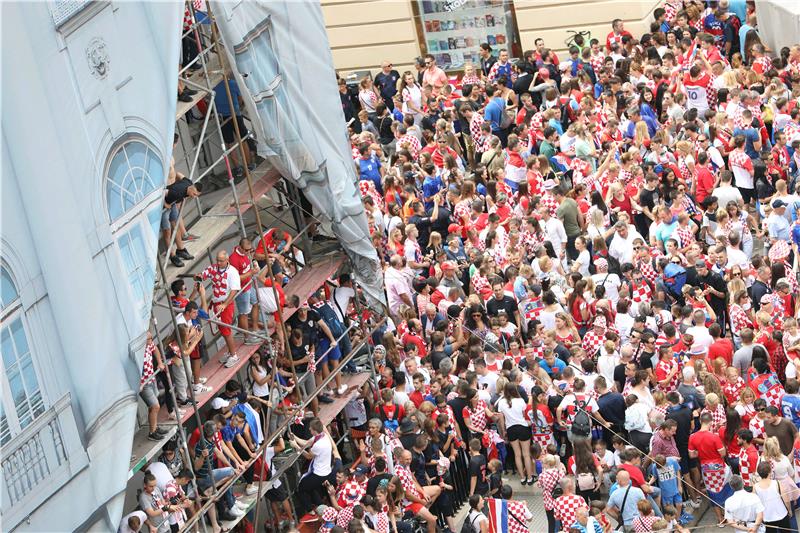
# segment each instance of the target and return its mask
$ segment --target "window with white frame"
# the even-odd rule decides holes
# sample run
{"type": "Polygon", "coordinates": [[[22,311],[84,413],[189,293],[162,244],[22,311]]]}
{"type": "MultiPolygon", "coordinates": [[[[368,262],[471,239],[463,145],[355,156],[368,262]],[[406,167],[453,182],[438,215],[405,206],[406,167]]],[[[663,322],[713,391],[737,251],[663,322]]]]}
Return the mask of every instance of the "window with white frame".
{"type": "Polygon", "coordinates": [[[155,269],[165,176],[163,163],[158,153],[148,144],[140,138],[130,138],[115,147],[111,154],[106,170],[106,200],[109,219],[127,277],[127,283],[134,303],[142,318],[146,319],[149,315],[152,301],[152,293],[155,276],[155,269]]]}
{"type": "Polygon", "coordinates": [[[2,367],[0,371],[1,398],[0,407],[0,445],[5,445],[11,438],[22,430],[45,411],[45,403],[33,358],[25,323],[25,318],[17,288],[11,274],[5,266],[0,266],[0,332],[0,351],[2,355],[2,367]]]}

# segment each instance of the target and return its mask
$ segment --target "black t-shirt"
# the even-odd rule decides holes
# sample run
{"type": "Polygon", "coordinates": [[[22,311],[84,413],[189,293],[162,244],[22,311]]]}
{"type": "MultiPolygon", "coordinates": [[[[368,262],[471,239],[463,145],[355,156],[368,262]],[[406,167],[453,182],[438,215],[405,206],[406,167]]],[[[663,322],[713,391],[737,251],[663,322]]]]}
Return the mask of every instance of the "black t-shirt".
{"type": "Polygon", "coordinates": [[[671,419],[677,421],[677,431],[675,437],[675,442],[677,447],[680,452],[682,457],[688,457],[688,445],[689,437],[692,432],[692,410],[685,406],[679,406],[676,408],[670,407],[667,409],[666,419],[671,419]]]}
{"type": "Polygon", "coordinates": [[[174,182],[166,187],[167,191],[165,197],[165,203],[169,205],[180,202],[186,198],[188,194],[188,189],[193,183],[187,176],[174,182]]]}
{"type": "Polygon", "coordinates": [[[380,143],[385,145],[391,143],[394,138],[394,134],[391,128],[393,122],[393,118],[391,114],[388,113],[381,117],[375,117],[374,124],[377,128],[380,143]]]}
{"type": "Polygon", "coordinates": [[[412,449],[418,435],[418,433],[414,433],[412,434],[405,434],[399,437],[401,443],[405,449],[410,450],[412,449]]]}
{"type": "Polygon", "coordinates": [[[463,440],[468,443],[470,433],[464,421],[463,413],[463,409],[467,406],[467,402],[465,398],[459,396],[449,401],[448,405],[452,408],[455,419],[459,426],[459,430],[463,440]]]}
{"type": "Polygon", "coordinates": [[[658,202],[659,198],[659,192],[657,188],[651,191],[643,187],[639,194],[639,203],[642,207],[646,207],[652,212],[658,202]]]}
{"type": "Polygon", "coordinates": [[[608,392],[597,399],[599,411],[602,417],[613,424],[620,426],[624,425],[626,407],[624,397],[619,392],[608,392]]]}
{"type": "Polygon", "coordinates": [[[390,480],[392,477],[392,475],[387,473],[383,473],[381,474],[377,474],[369,479],[367,483],[366,489],[366,493],[374,497],[377,489],[380,485],[383,480],[390,480]]]}
{"type": "MultiPolygon", "coordinates": [[[[431,223],[431,230],[439,232],[442,235],[447,235],[450,222],[451,210],[440,204],[436,219],[430,219],[431,223]]],[[[426,214],[428,217],[432,217],[433,212],[433,208],[427,210],[426,214]]]]}
{"type": "Polygon", "coordinates": [[[418,236],[417,241],[422,246],[426,246],[429,240],[431,229],[431,224],[432,222],[429,216],[420,216],[415,214],[408,218],[408,224],[414,224],[419,233],[418,236]]]}
{"type": "Polygon", "coordinates": [[[514,313],[518,310],[515,300],[506,294],[499,300],[493,295],[486,303],[486,308],[488,316],[497,317],[500,310],[504,310],[506,313],[510,322],[516,325],[516,318],[514,313]]]}
{"type": "Polygon", "coordinates": [[[374,77],[374,85],[379,88],[381,96],[387,101],[391,101],[392,97],[397,93],[397,83],[401,75],[396,70],[392,70],[387,74],[381,71],[374,77]]]}
{"type": "Polygon", "coordinates": [[[427,480],[425,464],[426,463],[424,451],[423,452],[419,452],[412,448],[411,451],[412,459],[410,465],[410,469],[417,481],[422,487],[429,484],[427,480]]]}
{"type": "Polygon", "coordinates": [[[643,370],[654,369],[653,358],[655,354],[650,352],[642,351],[639,356],[638,365],[639,369],[643,370]]]}
{"type": "Polygon", "coordinates": [[[626,378],[625,373],[626,363],[622,363],[617,365],[614,369],[613,376],[615,384],[616,383],[619,390],[623,390],[625,384],[626,378]]]}
{"type": "Polygon", "coordinates": [[[426,449],[424,450],[423,454],[426,465],[425,467],[428,477],[432,480],[438,478],[437,466],[429,464],[429,463],[440,460],[440,451],[438,446],[436,443],[430,442],[426,449]]]}
{"type": "Polygon", "coordinates": [[[304,344],[315,346],[319,337],[320,331],[318,323],[321,319],[318,313],[312,309],[308,309],[306,320],[301,320],[300,316],[300,312],[295,313],[286,323],[293,329],[299,329],[303,331],[304,344]]]}
{"type": "Polygon", "coordinates": [[[469,462],[470,484],[473,477],[477,479],[474,493],[484,496],[488,493],[489,487],[486,473],[487,467],[487,462],[485,457],[481,455],[471,455],[469,462]]]}
{"type": "Polygon", "coordinates": [[[454,101],[454,105],[456,116],[460,125],[460,131],[469,135],[469,123],[463,115],[461,109],[472,108],[474,113],[480,109],[479,103],[471,99],[465,99],[461,98],[454,101]]]}
{"type": "MultiPolygon", "coordinates": [[[[299,346],[297,346],[292,343],[290,343],[291,356],[293,361],[298,361],[304,359],[308,354],[307,349],[307,345],[303,344],[299,346]]],[[[301,364],[295,364],[294,368],[297,373],[305,373],[307,369],[307,363],[303,363],[301,364]]]]}
{"type": "Polygon", "coordinates": [[[717,273],[709,271],[709,273],[704,277],[697,276],[698,281],[702,283],[701,287],[706,286],[710,287],[715,290],[723,293],[722,297],[717,296],[714,294],[708,294],[708,300],[710,305],[718,316],[723,313],[726,307],[725,299],[725,295],[727,291],[727,287],[722,277],[717,273]]]}
{"type": "Polygon", "coordinates": [[[431,364],[433,369],[438,372],[441,361],[448,358],[447,354],[443,351],[435,351],[430,353],[431,364]]]}

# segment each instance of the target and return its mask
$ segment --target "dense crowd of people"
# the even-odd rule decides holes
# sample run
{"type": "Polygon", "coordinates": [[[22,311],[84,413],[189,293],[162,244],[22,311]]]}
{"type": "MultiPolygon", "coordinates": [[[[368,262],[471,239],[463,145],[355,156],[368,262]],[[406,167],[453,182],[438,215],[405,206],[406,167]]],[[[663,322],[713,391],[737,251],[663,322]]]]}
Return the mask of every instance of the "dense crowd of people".
{"type": "MultiPolygon", "coordinates": [[[[514,494],[509,478],[539,489],[550,532],[607,533],[619,526],[626,531],[684,531],[705,500],[720,523],[744,532],[797,530],[794,513],[800,493],[800,341],[797,264],[800,152],[800,45],[770,51],[761,41],[753,4],[740,1],[669,0],[655,12],[649,32],[635,37],[616,19],[606,39],[578,40],[561,59],[540,39],[519,59],[483,43],[480,64],[466,66],[462,75],[450,78],[430,55],[416,59],[416,72],[398,72],[386,61],[377,75],[360,80],[356,94],[340,79],[341,99],[372,239],[383,267],[389,316],[362,350],[374,363],[378,380],[353,391],[337,379],[304,409],[299,407],[362,339],[361,322],[376,324],[378,316],[356,311],[357,287],[342,273],[306,301],[287,301],[282,289],[305,263],[290,234],[274,229],[217,254],[215,263],[196,275],[193,287],[182,278],[171,285],[179,328],[160,350],[149,340],[140,393],[149,407],[150,439],[160,442],[158,385],[174,388],[165,401],[173,419],[182,417],[191,397],[210,393],[200,374],[207,356],[201,331],[209,318],[226,343],[221,364],[238,369],[241,344],[261,344],[265,334],[273,337],[209,404],[186,449],[171,442],[147,468],[137,510],[124,518],[120,531],[177,531],[208,497],[217,500],[207,516],[214,532],[252,510],[229,489],[213,496],[231,478],[241,475],[245,496],[255,494],[261,475],[268,483],[269,529],[292,530],[291,521],[329,533],[444,531],[470,533],[533,531],[531,508],[514,494]],[[306,471],[293,494],[297,513],[294,517],[286,485],[270,474],[274,455],[302,449],[306,471]],[[343,395],[350,397],[341,417],[327,427],[319,418],[321,406],[343,395]],[[266,451],[267,465],[256,461],[265,439],[286,419],[290,430],[266,451]],[[455,520],[463,504],[468,508],[462,527],[455,520]],[[283,309],[298,309],[281,328],[283,309]],[[347,430],[352,447],[336,445],[347,430]]],[[[179,203],[202,192],[172,167],[161,226],[165,242],[176,242],[170,261],[176,266],[192,258],[183,244],[192,240],[181,220],[179,203]]],[[[241,118],[236,97],[233,109],[219,101],[229,120],[241,118]]]]}
{"type": "MultiPolygon", "coordinates": [[[[430,54],[416,61],[416,71],[397,72],[388,61],[374,78],[361,79],[356,97],[340,79],[341,97],[371,234],[384,268],[391,322],[375,348],[382,392],[374,431],[389,441],[417,428],[418,438],[402,444],[422,457],[409,477],[395,456],[394,471],[405,494],[405,506],[423,518],[428,508],[447,526],[458,484],[435,474],[436,457],[451,457],[454,478],[466,471],[466,496],[499,497],[503,475],[512,470],[522,485],[539,484],[551,531],[609,531],[609,516],[631,531],[682,530],[705,499],[721,523],[746,531],[795,529],[794,512],[800,469],[800,425],[797,249],[800,233],[795,185],[800,164],[800,45],[771,51],[762,43],[752,2],[670,0],[656,10],[648,33],[635,37],[616,19],[606,39],[578,40],[561,59],[540,39],[518,59],[484,43],[480,65],[467,65],[462,76],[449,78],[430,54]]],[[[375,450],[368,438],[364,460],[372,469],[375,450]]],[[[392,445],[383,444],[383,456],[392,457],[392,445]]]]}

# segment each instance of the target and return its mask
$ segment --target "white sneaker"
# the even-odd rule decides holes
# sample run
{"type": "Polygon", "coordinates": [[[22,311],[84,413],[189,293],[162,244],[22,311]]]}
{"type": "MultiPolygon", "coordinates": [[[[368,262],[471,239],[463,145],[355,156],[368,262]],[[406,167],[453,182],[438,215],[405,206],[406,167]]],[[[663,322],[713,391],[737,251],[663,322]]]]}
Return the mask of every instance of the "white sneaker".
{"type": "Polygon", "coordinates": [[[208,378],[206,377],[200,377],[198,381],[201,384],[205,384],[208,380],[208,378]]]}
{"type": "Polygon", "coordinates": [[[348,389],[349,388],[348,385],[344,384],[342,384],[337,390],[338,394],[341,395],[345,393],[348,389]]]}
{"type": "Polygon", "coordinates": [[[245,494],[247,495],[251,495],[255,494],[258,490],[257,486],[254,484],[250,484],[252,485],[247,485],[245,489],[245,494]]]}
{"type": "Polygon", "coordinates": [[[185,414],[185,410],[181,409],[177,409],[177,415],[176,417],[176,412],[174,411],[171,413],[169,413],[168,418],[171,420],[177,420],[178,418],[182,418],[185,414]]]}
{"type": "Polygon", "coordinates": [[[259,345],[263,342],[259,338],[251,335],[247,335],[245,338],[244,343],[246,345],[259,345]]]}
{"type": "Polygon", "coordinates": [[[250,505],[249,504],[245,502],[240,500],[236,500],[234,505],[238,508],[243,510],[247,510],[248,509],[250,505]]]}
{"type": "Polygon", "coordinates": [[[193,389],[195,394],[201,394],[209,392],[212,390],[210,387],[206,386],[201,383],[193,385],[193,389]]]}
{"type": "Polygon", "coordinates": [[[241,517],[247,514],[246,513],[246,512],[240,508],[235,505],[234,506],[230,508],[229,513],[237,517],[241,517]]]}
{"type": "Polygon", "coordinates": [[[225,368],[230,368],[234,366],[239,362],[239,358],[238,355],[233,354],[229,354],[224,363],[225,368]]]}

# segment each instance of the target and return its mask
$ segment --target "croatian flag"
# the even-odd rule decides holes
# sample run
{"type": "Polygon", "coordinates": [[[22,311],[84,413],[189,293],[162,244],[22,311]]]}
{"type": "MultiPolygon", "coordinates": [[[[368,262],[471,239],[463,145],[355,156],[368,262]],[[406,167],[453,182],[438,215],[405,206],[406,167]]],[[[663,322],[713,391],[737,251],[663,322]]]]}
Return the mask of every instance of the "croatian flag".
{"type": "Polygon", "coordinates": [[[508,502],[502,499],[488,498],[489,533],[509,533],[509,523],[512,519],[509,515],[508,502]]]}

